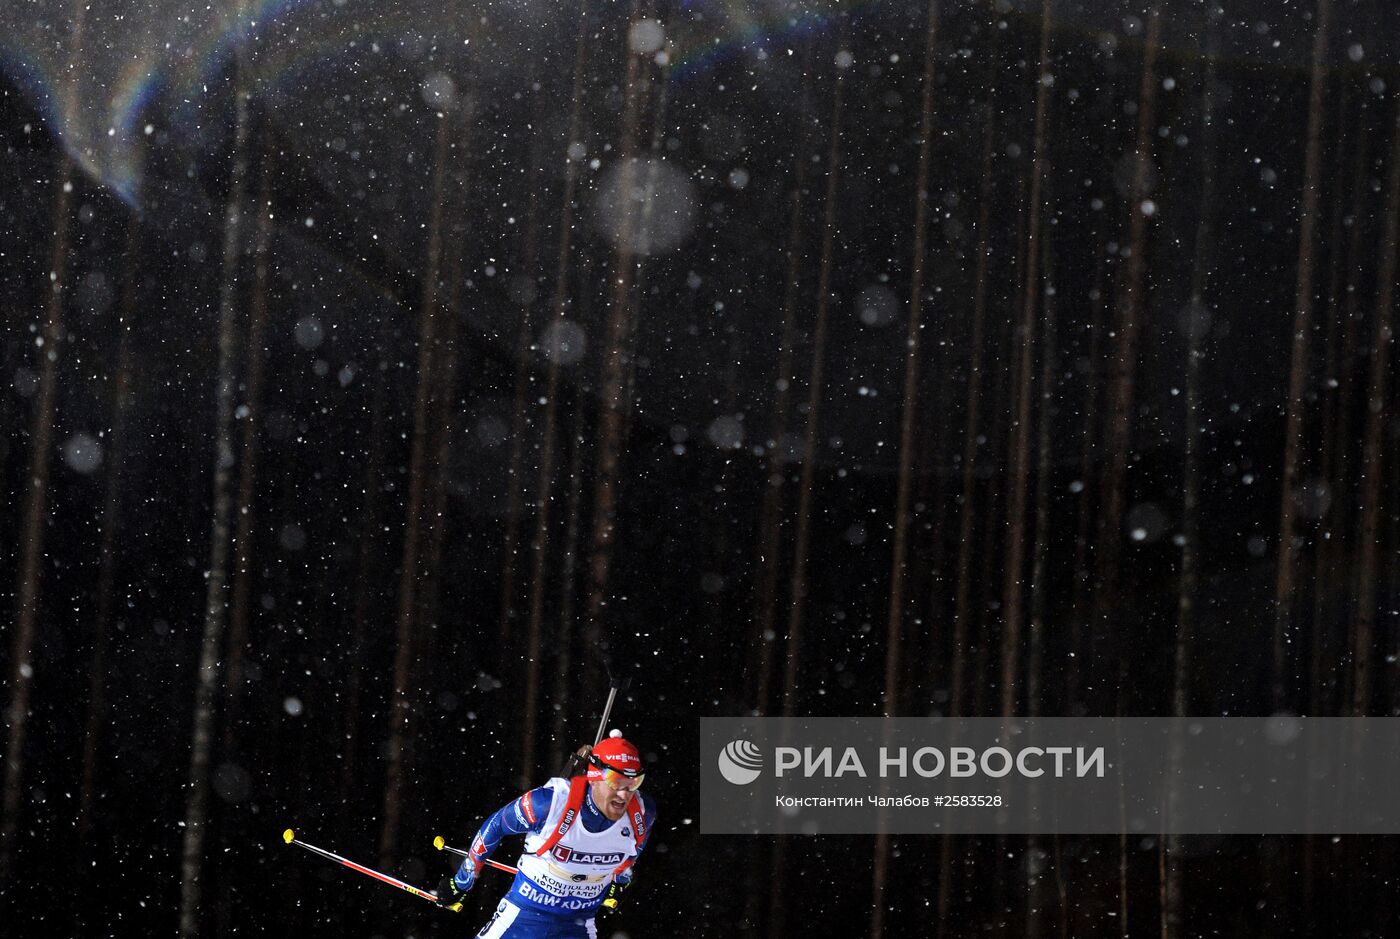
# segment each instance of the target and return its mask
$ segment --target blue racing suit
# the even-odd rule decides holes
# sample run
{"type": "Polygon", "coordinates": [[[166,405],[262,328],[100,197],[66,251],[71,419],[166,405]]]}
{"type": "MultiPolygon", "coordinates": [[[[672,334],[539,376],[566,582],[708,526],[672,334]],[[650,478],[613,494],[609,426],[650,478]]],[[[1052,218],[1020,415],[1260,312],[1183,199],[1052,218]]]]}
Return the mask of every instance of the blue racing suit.
{"type": "Polygon", "coordinates": [[[488,924],[477,935],[481,939],[592,939],[596,936],[593,919],[606,896],[610,883],[627,884],[632,879],[632,866],[654,827],[656,812],[655,802],[639,792],[632,798],[639,803],[644,824],[634,826],[632,808],[618,821],[609,820],[593,802],[590,787],[585,787],[578,823],[542,857],[534,849],[548,845],[547,835],[566,810],[568,782],[553,779],[549,784],[528,792],[499,809],[487,819],[473,839],[468,855],[453,878],[458,889],[471,890],[484,861],[507,835],[526,835],[526,850],[521,856],[520,869],[488,924]]]}

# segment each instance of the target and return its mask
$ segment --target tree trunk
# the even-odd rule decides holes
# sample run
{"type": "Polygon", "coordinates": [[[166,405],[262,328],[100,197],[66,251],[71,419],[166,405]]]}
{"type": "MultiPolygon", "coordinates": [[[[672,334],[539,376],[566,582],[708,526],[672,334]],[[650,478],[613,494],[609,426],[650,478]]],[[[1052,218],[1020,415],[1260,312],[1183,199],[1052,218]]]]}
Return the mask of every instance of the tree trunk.
{"type": "Polygon", "coordinates": [[[1290,690],[1287,649],[1292,640],[1292,612],[1297,550],[1295,530],[1298,467],[1309,351],[1310,318],[1314,300],[1314,246],[1319,200],[1322,125],[1330,19],[1330,0],[1318,0],[1312,57],[1312,67],[1304,171],[1290,373],[1288,389],[1281,492],[1279,550],[1275,595],[1275,618],[1273,636],[1273,707],[1276,712],[1285,708],[1290,690]]]}
{"type": "MultiPolygon", "coordinates": [[[[623,431],[631,401],[626,395],[632,309],[632,287],[635,277],[634,227],[635,155],[643,77],[642,57],[627,47],[625,52],[627,64],[619,140],[619,230],[614,254],[610,308],[603,360],[592,532],[593,541],[589,569],[589,586],[585,636],[588,647],[606,657],[607,647],[603,618],[608,593],[621,462],[626,442],[623,431]]],[[[628,24],[638,21],[640,9],[638,0],[632,0],[628,24]]],[[[601,681],[594,672],[584,686],[592,693],[601,681]]]]}
{"type": "Polygon", "coordinates": [[[459,112],[444,119],[460,118],[462,134],[454,146],[458,153],[450,186],[444,194],[446,218],[459,220],[448,224],[450,248],[446,244],[443,283],[447,289],[445,323],[440,324],[434,358],[436,373],[432,380],[433,392],[429,414],[431,461],[426,524],[426,550],[422,566],[423,580],[419,589],[418,616],[421,623],[437,629],[440,599],[442,549],[447,526],[446,518],[452,448],[458,432],[462,411],[456,390],[459,356],[461,289],[464,279],[466,227],[465,218],[469,201],[470,163],[474,109],[465,101],[459,112]]]}
{"type": "Polygon", "coordinates": [[[769,704],[773,652],[776,640],[773,629],[776,610],[777,584],[780,571],[783,490],[786,477],[785,454],[779,452],[784,445],[792,380],[793,320],[798,290],[801,230],[803,160],[799,156],[795,183],[790,194],[791,208],[787,246],[788,272],[785,289],[774,404],[763,464],[763,497],[760,511],[759,582],[755,591],[753,655],[758,661],[752,703],[754,714],[766,714],[769,704]]]}
{"type": "MultiPolygon", "coordinates": [[[[669,100],[668,69],[667,65],[659,65],[657,79],[643,90],[644,98],[648,90],[655,89],[655,103],[652,108],[651,161],[645,169],[640,209],[641,222],[640,231],[650,234],[655,216],[656,202],[656,177],[665,141],[667,104],[669,100]]],[[[639,334],[643,299],[643,273],[649,242],[643,241],[644,249],[635,260],[629,295],[629,324],[626,332],[627,348],[624,357],[624,380],[622,421],[620,435],[624,451],[633,426],[637,363],[634,353],[635,337],[639,334]]]]}
{"type": "Polygon", "coordinates": [[[1095,280],[1090,292],[1090,309],[1088,365],[1082,380],[1085,392],[1081,430],[1081,446],[1076,533],[1073,567],[1073,583],[1070,622],[1070,651],[1062,691],[1066,709],[1072,711],[1079,703],[1081,670],[1086,653],[1085,626],[1091,613],[1091,569],[1095,560],[1092,553],[1094,526],[1091,478],[1097,453],[1099,418],[1102,338],[1107,317],[1107,305],[1104,288],[1107,262],[1104,238],[1095,237],[1095,280]]]}
{"type": "Polygon", "coordinates": [[[1380,532],[1384,434],[1388,412],[1388,377],[1397,258],[1400,247],[1400,105],[1392,132],[1384,234],[1378,274],[1378,289],[1373,338],[1370,350],[1370,368],[1366,425],[1361,472],[1360,515],[1360,541],[1361,556],[1358,573],[1354,658],[1355,680],[1352,707],[1354,717],[1370,714],[1372,692],[1370,674],[1374,628],[1377,609],[1377,557],[1380,532]]]}
{"type": "MultiPolygon", "coordinates": [[[[886,717],[893,717],[899,710],[898,694],[900,641],[904,626],[904,586],[907,560],[919,381],[922,328],[921,319],[927,246],[928,183],[932,144],[934,78],[938,17],[938,1],[930,0],[925,38],[919,154],[916,186],[908,329],[905,345],[905,364],[898,477],[894,524],[890,593],[888,609],[883,710],[886,717]]],[[[879,935],[879,909],[877,905],[871,933],[879,935]]]]}
{"type": "MultiPolygon", "coordinates": [[[[1042,324],[1043,346],[1040,380],[1039,425],[1037,429],[1037,462],[1035,488],[1035,531],[1031,554],[1028,654],[1026,669],[1026,715],[1033,719],[1040,715],[1042,708],[1042,691],[1041,677],[1044,655],[1046,576],[1049,555],[1050,513],[1049,484],[1051,465],[1052,428],[1055,414],[1056,329],[1057,299],[1051,242],[1048,236],[1042,242],[1044,288],[1042,302],[1042,324]]],[[[1031,876],[1026,927],[1027,939],[1034,939],[1044,933],[1046,873],[1037,869],[1031,876]]],[[[1037,859],[1041,856],[1040,837],[1032,834],[1027,841],[1027,857],[1037,859]]]]}
{"type": "MultiPolygon", "coordinates": [[[[760,510],[758,563],[760,568],[753,610],[753,642],[749,660],[758,660],[752,703],[754,714],[766,714],[769,706],[773,654],[776,646],[775,621],[782,541],[784,484],[787,476],[786,455],[782,451],[787,430],[792,388],[795,378],[793,360],[796,310],[799,298],[804,237],[802,222],[803,195],[806,185],[807,148],[805,135],[795,146],[788,228],[785,249],[786,272],[770,428],[763,461],[763,496],[760,510]]],[[[803,67],[802,114],[808,113],[810,100],[810,67],[803,67]]],[[[804,51],[804,66],[810,66],[811,54],[809,45],[804,51]]]]}
{"type": "MultiPolygon", "coordinates": [[[[518,302],[519,320],[515,350],[515,382],[508,479],[508,494],[505,541],[502,552],[501,592],[498,655],[503,664],[511,659],[506,650],[510,649],[515,619],[518,615],[516,574],[520,542],[521,511],[525,492],[523,460],[529,409],[527,404],[534,374],[531,351],[535,285],[537,284],[540,199],[543,183],[541,168],[544,157],[540,140],[543,134],[538,134],[530,150],[530,184],[522,251],[522,269],[528,277],[530,287],[518,302]]],[[[539,126],[539,96],[532,98],[532,126],[539,126]]],[[[572,173],[575,161],[570,160],[567,165],[572,173]]],[[[517,284],[524,275],[516,274],[517,284]]]]}
{"type": "Polygon", "coordinates": [[[359,781],[358,768],[362,719],[360,714],[366,668],[365,645],[369,630],[371,586],[377,560],[375,548],[379,546],[379,496],[384,454],[389,445],[385,435],[386,375],[372,364],[374,386],[367,453],[369,457],[361,483],[363,496],[358,536],[359,546],[356,576],[353,595],[351,638],[346,671],[348,675],[342,722],[343,739],[342,766],[339,782],[339,803],[343,821],[348,817],[350,794],[359,781]]]}
{"type": "MultiPolygon", "coordinates": [[[[971,613],[972,561],[975,536],[976,474],[981,448],[979,443],[985,337],[984,328],[987,302],[988,270],[991,250],[990,213],[994,196],[992,168],[997,114],[996,95],[999,74],[998,57],[1000,32],[993,27],[993,49],[990,55],[990,73],[986,120],[984,125],[977,243],[972,304],[972,315],[962,468],[962,483],[953,621],[952,655],[948,714],[955,717],[962,713],[964,676],[964,650],[968,641],[968,624],[971,613]]],[[[946,910],[940,910],[939,921],[943,921],[946,910]]]]}
{"type": "MultiPolygon", "coordinates": [[[[793,714],[805,597],[818,434],[824,389],[824,375],[831,277],[837,221],[837,205],[841,152],[841,127],[845,70],[839,68],[835,80],[826,169],[826,183],[812,356],[808,379],[809,388],[802,454],[802,470],[797,511],[793,567],[790,584],[789,611],[786,634],[787,650],[782,698],[784,715],[793,714]]],[[[843,17],[842,42],[847,34],[843,17]]]]}
{"type": "Polygon", "coordinates": [[[1026,239],[1026,263],[1021,318],[1018,335],[1016,410],[1013,420],[1014,443],[1009,443],[1011,491],[1008,497],[1008,533],[1004,579],[1003,642],[1000,715],[1008,721],[1015,710],[1024,587],[1022,580],[1025,557],[1025,524],[1030,454],[1031,390],[1034,359],[1036,305],[1042,291],[1039,273],[1040,251],[1039,240],[1041,220],[1047,109],[1052,77],[1049,72],[1050,5],[1043,2],[1033,141],[1033,151],[1026,239]]]}
{"type": "MultiPolygon", "coordinates": [[[[777,365],[774,382],[775,395],[763,462],[763,494],[760,512],[758,557],[759,575],[754,594],[752,640],[746,663],[756,659],[758,663],[752,682],[751,712],[759,716],[769,714],[774,654],[777,646],[775,623],[782,544],[784,490],[788,475],[785,447],[792,387],[796,379],[793,360],[804,245],[803,200],[807,178],[809,135],[804,132],[795,144],[787,235],[785,243],[785,278],[777,365]]],[[[761,905],[766,898],[772,907],[774,888],[770,885],[767,895],[757,890],[748,890],[741,927],[745,935],[754,935],[760,930],[761,905]]],[[[755,843],[749,847],[750,877],[757,883],[769,874],[778,848],[755,843]]],[[[801,112],[805,129],[810,124],[805,118],[811,111],[811,41],[803,49],[801,112]]]]}
{"type": "MultiPolygon", "coordinates": [[[[1328,502],[1338,490],[1334,477],[1334,458],[1339,428],[1335,424],[1338,408],[1339,368],[1342,310],[1341,283],[1347,257],[1341,246],[1345,243],[1344,230],[1345,200],[1333,198],[1329,230],[1323,244],[1328,246],[1329,272],[1324,318],[1322,380],[1318,404],[1320,434],[1315,455],[1319,505],[1318,519],[1319,523],[1312,569],[1312,615],[1307,654],[1308,670],[1302,714],[1317,715],[1324,678],[1324,656],[1330,654],[1332,625],[1325,621],[1325,578],[1333,545],[1328,502]]],[[[1343,94],[1337,109],[1338,132],[1337,155],[1343,150],[1348,96],[1343,94]]],[[[1312,840],[1310,836],[1307,841],[1310,858],[1312,840]]],[[[1353,144],[1353,152],[1363,149],[1353,144]]]]}
{"type": "MultiPolygon", "coordinates": [[[[995,584],[999,561],[1003,561],[997,550],[999,532],[1006,523],[1005,507],[1002,503],[1003,489],[998,480],[988,477],[980,555],[982,562],[978,578],[979,590],[974,627],[971,707],[969,713],[974,716],[989,716],[987,696],[996,692],[997,677],[989,665],[991,650],[1000,625],[1000,600],[995,584]]],[[[991,424],[987,441],[1006,440],[1006,447],[999,451],[993,443],[989,453],[994,461],[999,454],[1002,468],[1010,465],[1012,439],[1012,421],[1011,398],[1013,369],[996,368],[996,389],[990,397],[991,424]]],[[[1018,178],[1013,204],[1017,207],[1017,225],[1011,241],[1015,247],[1015,258],[1007,299],[1013,310],[1018,302],[1024,282],[1025,268],[1024,248],[1027,216],[1024,207],[1027,191],[1025,175],[1018,178]]],[[[1016,322],[1012,311],[994,341],[995,362],[1010,362],[1016,345],[1016,322]]]]}
{"type": "Polygon", "coordinates": [[[236,505],[237,513],[233,546],[234,569],[231,596],[227,659],[227,675],[224,692],[225,707],[223,744],[226,753],[232,748],[242,695],[243,663],[246,654],[254,545],[255,497],[261,403],[265,356],[264,335],[269,299],[269,246],[272,228],[271,185],[273,150],[268,129],[264,127],[258,199],[256,203],[257,221],[254,252],[255,264],[247,337],[245,393],[240,473],[236,505]]]}
{"type": "MultiPolygon", "coordinates": [[[[578,550],[581,534],[580,513],[583,473],[583,439],[576,430],[570,433],[569,491],[563,560],[561,564],[559,633],[556,643],[555,702],[571,701],[569,680],[572,673],[572,650],[576,610],[576,585],[578,550]]],[[[565,740],[568,710],[561,706],[555,710],[553,740],[557,742],[565,740]]],[[[565,748],[572,750],[574,745],[570,742],[565,748]]]]}
{"type": "MultiPolygon", "coordinates": [[[[1360,306],[1361,282],[1364,277],[1363,242],[1366,237],[1365,215],[1370,214],[1370,159],[1360,154],[1358,160],[1359,175],[1354,191],[1356,198],[1349,253],[1341,359],[1343,364],[1338,393],[1338,427],[1350,428],[1358,383],[1355,367],[1357,336],[1365,318],[1360,306]]],[[[1345,665],[1337,679],[1338,714],[1351,714],[1356,676],[1352,658],[1355,647],[1355,619],[1351,591],[1342,591],[1337,614],[1347,625],[1341,643],[1348,651],[1345,665]]],[[[1351,498],[1337,498],[1332,502],[1331,530],[1341,533],[1341,541],[1334,549],[1339,565],[1351,550],[1352,540],[1346,536],[1356,527],[1351,513],[1360,507],[1353,506],[1351,498]]],[[[1352,485],[1353,452],[1349,435],[1340,434],[1336,451],[1336,467],[1333,474],[1339,482],[1339,492],[1347,493],[1352,485]]],[[[1335,565],[1329,572],[1335,582],[1345,582],[1350,578],[1335,565]]],[[[1361,124],[1366,127],[1364,115],[1361,124]]]]}
{"type": "MultiPolygon", "coordinates": [[[[438,370],[433,382],[436,405],[430,411],[432,464],[427,498],[428,506],[425,516],[425,549],[417,615],[420,622],[433,629],[439,627],[442,551],[447,525],[446,520],[453,444],[457,437],[462,411],[456,391],[457,381],[460,328],[456,302],[449,302],[446,307],[448,314],[442,326],[438,351],[434,354],[438,370]]],[[[452,265],[444,283],[455,285],[463,279],[461,264],[452,265]]]]}
{"type": "MultiPolygon", "coordinates": [[[[1016,576],[1016,605],[1019,618],[1021,601],[1021,572],[1024,562],[1026,491],[1034,337],[1034,294],[1029,304],[1031,319],[1018,320],[1018,311],[1038,272],[1040,258],[1030,251],[1031,233],[1038,226],[1039,210],[1026,200],[1028,188],[1039,189],[1039,180],[1028,186],[1028,177],[1038,169],[1033,162],[1032,171],[1018,180],[1017,207],[1018,215],[1016,280],[1010,298],[1005,362],[1014,362],[1012,369],[1004,370],[1000,400],[1004,402],[1006,476],[1012,490],[1005,497],[1005,512],[1000,527],[988,521],[985,546],[987,597],[993,596],[993,562],[998,529],[1007,531],[1007,546],[1002,555],[1003,587],[1008,576],[1016,576]],[[1009,557],[1012,539],[1016,542],[1017,563],[1013,565],[1009,557]]],[[[1007,676],[1007,642],[1021,643],[1019,621],[1013,638],[1005,618],[1012,595],[1003,588],[995,614],[991,603],[984,603],[982,638],[978,651],[978,674],[983,677],[977,686],[975,714],[984,714],[983,689],[1005,688],[1008,678],[1014,695],[1015,663],[1007,676]],[[1002,640],[1000,680],[992,678],[995,667],[989,662],[997,626],[1002,640]]],[[[1006,834],[997,834],[993,840],[994,852],[988,867],[994,905],[1001,917],[995,928],[1003,935],[1010,929],[1007,862],[1011,857],[1006,834]]],[[[1010,717],[997,701],[992,708],[1003,717],[1003,733],[1007,733],[1010,717]]]]}
{"type": "MultiPolygon", "coordinates": [[[[1136,135],[1134,168],[1130,192],[1129,255],[1126,260],[1118,298],[1118,340],[1111,373],[1107,454],[1096,544],[1099,550],[1095,616],[1099,635],[1115,635],[1110,617],[1119,593],[1119,560],[1131,438],[1138,336],[1145,306],[1145,256],[1148,222],[1156,207],[1148,208],[1147,191],[1155,123],[1156,60],[1159,49],[1160,8],[1154,7],[1149,19],[1143,59],[1136,135]]],[[[1115,688],[1115,698],[1120,698],[1124,688],[1122,641],[1116,642],[1120,673],[1115,688]]]]}
{"type": "MultiPolygon", "coordinates": [[[[918,168],[916,175],[908,330],[905,345],[905,363],[900,444],[887,627],[883,713],[887,719],[896,716],[899,710],[900,650],[905,617],[904,587],[907,559],[915,441],[914,437],[918,399],[922,324],[921,319],[927,246],[928,191],[933,132],[934,86],[939,8],[937,0],[929,0],[925,35],[918,168]]],[[[871,938],[878,939],[885,933],[885,897],[890,855],[890,836],[881,828],[876,835],[872,892],[871,938]]]]}
{"type": "Polygon", "coordinates": [[[138,293],[140,242],[142,228],[139,215],[134,213],[128,218],[127,239],[124,254],[125,270],[118,322],[117,362],[111,385],[112,408],[107,439],[109,444],[106,460],[107,476],[103,504],[100,539],[96,613],[94,621],[86,729],[83,739],[82,762],[76,829],[79,845],[85,846],[91,830],[94,804],[98,797],[98,747],[106,722],[107,662],[115,603],[117,558],[116,535],[120,522],[123,470],[127,445],[127,422],[131,393],[131,324],[136,312],[138,293]]]}
{"type": "Polygon", "coordinates": [[[193,728],[182,856],[179,934],[183,939],[199,934],[204,868],[204,838],[209,816],[209,767],[218,691],[222,681],[221,664],[228,610],[226,591],[230,557],[231,472],[235,459],[233,432],[237,328],[244,217],[247,202],[248,148],[251,103],[242,61],[235,61],[235,118],[232,165],[224,220],[219,309],[218,342],[219,354],[214,416],[215,436],[211,499],[210,552],[203,632],[193,711],[193,728]]]}
{"type": "Polygon", "coordinates": [[[444,185],[449,157],[449,119],[439,116],[435,147],[432,204],[422,290],[422,309],[419,342],[418,373],[411,444],[408,497],[399,587],[395,656],[387,754],[388,760],[379,846],[380,867],[390,867],[396,847],[403,795],[408,727],[412,709],[411,690],[417,649],[416,618],[420,545],[423,532],[423,505],[427,478],[428,414],[436,363],[439,274],[441,267],[444,185]]]}
{"type": "MultiPolygon", "coordinates": [[[[40,605],[48,504],[48,485],[55,418],[57,366],[65,338],[64,309],[68,286],[71,207],[74,175],[72,161],[57,143],[55,183],[50,212],[51,236],[43,329],[38,346],[38,389],[33,412],[29,461],[20,519],[21,535],[16,611],[10,659],[9,700],[5,714],[6,736],[3,810],[0,814],[0,890],[11,883],[24,791],[23,764],[34,672],[34,644],[40,605]]],[[[81,57],[86,6],[74,3],[67,73],[72,76],[81,57]]],[[[62,83],[60,113],[74,113],[78,103],[72,78],[62,83]]]]}
{"type": "MultiPolygon", "coordinates": [[[[812,355],[808,378],[808,397],[802,456],[802,468],[797,511],[786,636],[786,654],[781,701],[782,716],[788,719],[795,711],[798,666],[801,654],[802,622],[806,584],[820,408],[824,390],[824,369],[831,280],[837,223],[837,203],[840,172],[845,69],[838,67],[834,83],[826,166],[826,180],[812,355]]],[[[771,935],[782,935],[785,924],[785,898],[780,880],[772,889],[767,932],[771,935]]],[[[774,841],[773,872],[783,872],[785,862],[786,838],[780,834],[774,841]]],[[[849,18],[843,14],[838,48],[844,48],[849,34],[849,18]]]]}
{"type": "MultiPolygon", "coordinates": [[[[1127,654],[1123,637],[1113,631],[1121,624],[1111,622],[1113,605],[1119,593],[1119,564],[1131,434],[1138,332],[1144,311],[1145,261],[1147,221],[1153,211],[1146,204],[1151,141],[1155,128],[1155,68],[1161,25],[1160,7],[1154,7],[1150,15],[1142,68],[1133,178],[1130,196],[1129,251],[1119,297],[1119,339],[1112,383],[1108,454],[1097,544],[1101,548],[1095,618],[1101,634],[1113,635],[1118,665],[1115,689],[1115,713],[1122,714],[1125,706],[1127,654]]],[[[1124,939],[1130,935],[1127,834],[1119,837],[1119,932],[1124,939]]],[[[1120,787],[1120,814],[1123,794],[1120,787]]]]}
{"type": "MultiPolygon", "coordinates": [[[[1183,472],[1176,638],[1174,652],[1171,715],[1178,720],[1172,726],[1170,747],[1173,769],[1181,763],[1183,742],[1179,723],[1190,714],[1190,679],[1194,656],[1195,607],[1198,584],[1201,419],[1200,409],[1203,345],[1210,322],[1210,292],[1215,243],[1211,214],[1214,210],[1216,158],[1215,104],[1217,39],[1216,17],[1207,11],[1206,69],[1202,81],[1201,106],[1201,158],[1191,291],[1185,326],[1186,335],[1183,472]]],[[[1160,931],[1162,939],[1177,939],[1184,917],[1181,858],[1178,835],[1164,834],[1160,843],[1161,909],[1160,931]]],[[[1174,822],[1180,794],[1175,773],[1169,781],[1166,818],[1169,826],[1174,822]]]]}
{"type": "MultiPolygon", "coordinates": [[[[561,369],[557,348],[548,355],[544,418],[540,439],[540,449],[534,508],[535,527],[531,545],[531,571],[529,601],[528,646],[527,657],[538,658],[542,645],[551,498],[554,486],[558,404],[561,369]]],[[[577,192],[580,160],[570,159],[567,164],[559,223],[559,243],[556,257],[551,308],[551,327],[564,324],[569,306],[569,265],[574,227],[574,201],[577,192]]],[[[580,2],[569,123],[569,143],[579,141],[582,130],[584,82],[589,21],[586,2],[580,2]]],[[[533,670],[527,680],[521,773],[530,773],[534,758],[535,715],[538,710],[538,673],[533,670]]],[[[559,620],[562,635],[555,651],[563,665],[556,661],[556,702],[570,700],[566,695],[572,628],[571,617],[559,620]]],[[[565,592],[572,598],[573,582],[572,569],[577,533],[578,489],[581,467],[573,466],[568,525],[573,537],[568,546],[570,572],[565,582],[565,592]]],[[[563,710],[557,711],[556,738],[562,730],[563,710]]],[[[579,449],[576,444],[569,449],[576,461],[579,449]]]]}

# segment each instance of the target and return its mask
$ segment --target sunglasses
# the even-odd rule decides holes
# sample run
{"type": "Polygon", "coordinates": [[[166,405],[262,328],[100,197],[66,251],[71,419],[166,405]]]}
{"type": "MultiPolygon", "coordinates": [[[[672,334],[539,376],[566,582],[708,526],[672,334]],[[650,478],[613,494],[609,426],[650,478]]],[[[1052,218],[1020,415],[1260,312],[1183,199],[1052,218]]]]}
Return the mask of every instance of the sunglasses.
{"type": "Polygon", "coordinates": [[[619,770],[595,758],[590,758],[590,763],[602,771],[602,782],[615,791],[624,791],[635,792],[642,784],[646,774],[635,771],[625,771],[619,770]]]}

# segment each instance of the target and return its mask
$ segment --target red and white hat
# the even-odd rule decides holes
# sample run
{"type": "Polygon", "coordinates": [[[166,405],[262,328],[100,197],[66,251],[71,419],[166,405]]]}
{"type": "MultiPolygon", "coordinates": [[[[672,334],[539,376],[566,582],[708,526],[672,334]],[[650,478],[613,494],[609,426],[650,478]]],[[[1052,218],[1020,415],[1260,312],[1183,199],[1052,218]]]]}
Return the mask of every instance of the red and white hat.
{"type": "Polygon", "coordinates": [[[631,743],[622,737],[619,730],[613,729],[609,735],[592,748],[586,777],[591,781],[604,780],[607,771],[611,770],[628,778],[635,778],[643,775],[642,763],[638,749],[631,743]]]}

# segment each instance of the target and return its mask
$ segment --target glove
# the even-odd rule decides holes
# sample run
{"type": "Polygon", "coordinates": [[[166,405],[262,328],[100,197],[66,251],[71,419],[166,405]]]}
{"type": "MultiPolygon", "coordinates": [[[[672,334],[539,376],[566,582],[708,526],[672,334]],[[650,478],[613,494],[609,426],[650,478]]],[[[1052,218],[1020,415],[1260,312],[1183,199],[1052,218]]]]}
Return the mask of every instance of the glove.
{"type": "Polygon", "coordinates": [[[622,882],[614,881],[610,884],[602,904],[602,909],[608,912],[615,913],[619,907],[623,894],[631,882],[630,879],[622,882]]]}
{"type": "Polygon", "coordinates": [[[474,884],[474,875],[469,881],[465,889],[459,887],[453,875],[447,875],[441,881],[436,892],[439,904],[452,912],[460,912],[466,895],[474,884]]]}

